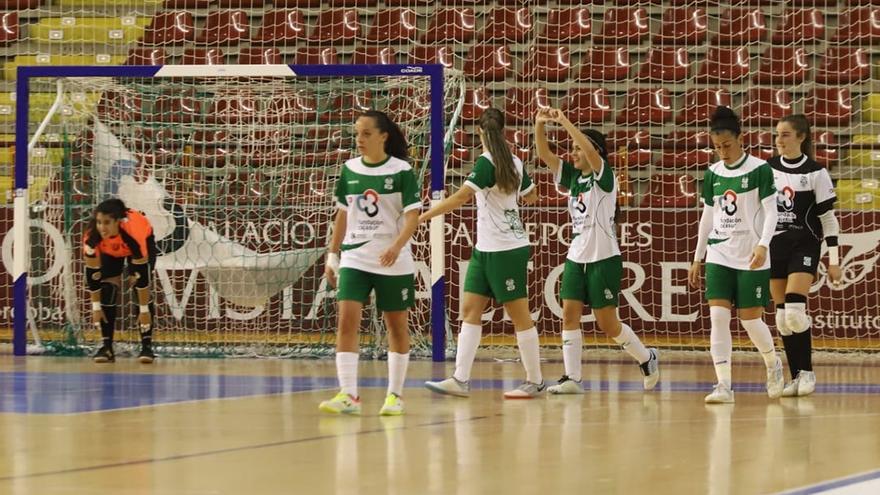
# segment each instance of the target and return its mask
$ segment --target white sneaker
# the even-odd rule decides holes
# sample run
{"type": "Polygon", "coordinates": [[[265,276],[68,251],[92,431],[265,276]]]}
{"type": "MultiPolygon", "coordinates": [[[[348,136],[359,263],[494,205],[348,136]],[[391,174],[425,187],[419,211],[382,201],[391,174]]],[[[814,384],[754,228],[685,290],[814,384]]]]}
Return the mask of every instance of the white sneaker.
{"type": "Polygon", "coordinates": [[[557,384],[547,387],[547,391],[551,394],[557,395],[568,394],[583,394],[584,392],[581,380],[576,381],[564,374],[559,380],[557,384]]]}
{"type": "Polygon", "coordinates": [[[341,391],[335,396],[329,400],[321,402],[319,406],[320,411],[333,414],[357,415],[361,415],[361,403],[359,399],[341,391]]]}
{"type": "Polygon", "coordinates": [[[796,377],[783,388],[782,397],[796,397],[798,394],[798,390],[799,384],[800,374],[796,377]]]}
{"type": "Polygon", "coordinates": [[[714,386],[713,391],[704,398],[705,403],[709,404],[730,403],[734,403],[734,393],[732,389],[720,383],[719,383],[714,386]]]}
{"type": "Polygon", "coordinates": [[[812,394],[815,390],[816,384],[816,380],[815,373],[811,371],[805,371],[801,370],[798,375],[799,380],[797,396],[806,396],[812,394]]]}
{"type": "Polygon", "coordinates": [[[403,400],[396,393],[389,393],[386,397],[385,401],[379,413],[380,416],[401,416],[404,412],[404,407],[403,400]]]}
{"type": "Polygon", "coordinates": [[[639,365],[641,371],[644,376],[643,382],[644,390],[652,390],[656,385],[660,379],[659,362],[659,357],[657,349],[653,348],[649,348],[650,357],[648,361],[639,365]]]}
{"type": "Polygon", "coordinates": [[[767,391],[768,395],[772,400],[782,396],[784,387],[784,378],[783,369],[781,361],[777,359],[775,366],[767,369],[767,391]]]}
{"type": "Polygon", "coordinates": [[[544,380],[539,384],[526,381],[518,387],[510,391],[504,393],[504,399],[531,399],[543,395],[546,390],[546,383],[544,380]]]}
{"type": "Polygon", "coordinates": [[[461,397],[468,397],[470,392],[469,382],[458,381],[455,377],[451,377],[438,382],[432,381],[426,381],[424,386],[428,389],[436,393],[461,397]]]}

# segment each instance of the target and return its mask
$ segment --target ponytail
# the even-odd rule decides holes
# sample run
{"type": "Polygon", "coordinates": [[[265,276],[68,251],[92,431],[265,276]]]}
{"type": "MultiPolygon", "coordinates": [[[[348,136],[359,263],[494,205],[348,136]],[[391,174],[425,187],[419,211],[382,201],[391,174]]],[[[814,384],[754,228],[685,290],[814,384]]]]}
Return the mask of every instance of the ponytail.
{"type": "Polygon", "coordinates": [[[479,118],[479,124],[485,145],[491,155],[495,171],[495,182],[500,191],[509,194],[518,191],[522,179],[517,172],[512,155],[504,136],[504,114],[496,108],[487,108],[479,118]]]}

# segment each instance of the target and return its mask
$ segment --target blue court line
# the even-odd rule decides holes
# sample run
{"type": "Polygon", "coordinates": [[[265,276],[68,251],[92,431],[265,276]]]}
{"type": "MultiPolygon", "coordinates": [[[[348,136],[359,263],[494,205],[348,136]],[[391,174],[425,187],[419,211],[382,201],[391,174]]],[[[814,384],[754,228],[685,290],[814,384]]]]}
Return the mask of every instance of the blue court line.
{"type": "Polygon", "coordinates": [[[793,490],[782,492],[777,495],[808,495],[817,494],[835,489],[873,480],[880,478],[880,470],[875,470],[867,472],[827,481],[793,490]]]}
{"type": "MultiPolygon", "coordinates": [[[[336,378],[327,376],[269,376],[115,373],[59,373],[18,371],[0,373],[0,412],[40,414],[69,414],[123,409],[202,400],[249,397],[332,389],[337,386],[336,378]]],[[[880,394],[880,384],[848,383],[819,383],[816,390],[816,394],[880,394]]],[[[643,392],[642,381],[603,381],[583,381],[586,391],[643,392]]],[[[660,381],[657,390],[672,392],[709,392],[713,386],[712,382],[660,381]]],[[[473,379],[470,386],[474,390],[507,390],[521,383],[516,379],[473,379]]],[[[761,382],[737,382],[733,388],[740,393],[765,393],[765,384],[761,382]]],[[[388,381],[383,377],[361,377],[358,386],[366,388],[386,388],[388,381]]],[[[411,378],[404,383],[407,388],[423,389],[424,379],[411,378]]]]}

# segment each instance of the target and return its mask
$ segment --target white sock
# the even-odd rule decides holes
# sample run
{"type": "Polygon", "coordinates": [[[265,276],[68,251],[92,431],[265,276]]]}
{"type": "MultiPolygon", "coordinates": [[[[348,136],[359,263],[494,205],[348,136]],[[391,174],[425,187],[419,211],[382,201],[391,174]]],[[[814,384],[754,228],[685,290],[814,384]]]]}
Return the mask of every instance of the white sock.
{"type": "Polygon", "coordinates": [[[358,387],[357,383],[358,365],[359,354],[354,352],[336,352],[336,363],[338,380],[342,392],[349,394],[353,397],[358,398],[358,387]]]}
{"type": "Polygon", "coordinates": [[[779,359],[775,352],[775,348],[773,340],[768,327],[761,318],[749,320],[741,320],[741,325],[747,332],[751,340],[761,354],[767,368],[775,367],[779,359]]]}
{"type": "Polygon", "coordinates": [[[574,381],[580,381],[582,378],[582,354],[583,338],[581,329],[575,330],[562,330],[562,345],[565,374],[574,381]]]}
{"type": "Polygon", "coordinates": [[[401,396],[409,361],[410,353],[404,353],[388,352],[388,394],[393,393],[400,397],[401,396]]]}
{"type": "Polygon", "coordinates": [[[718,382],[730,388],[732,387],[731,368],[732,346],[732,339],[730,331],[731,310],[720,306],[710,306],[710,319],[711,323],[710,342],[710,352],[713,362],[718,382]]]}
{"type": "Polygon", "coordinates": [[[537,331],[534,326],[529,329],[516,333],[517,341],[523,365],[526,371],[526,381],[538,384],[543,383],[543,379],[540,367],[539,348],[539,340],[537,331]]]}
{"type": "Polygon", "coordinates": [[[618,344],[640,364],[647,362],[651,357],[649,352],[634,333],[632,329],[626,324],[621,322],[621,329],[620,334],[613,339],[618,344]]]}
{"type": "Polygon", "coordinates": [[[472,367],[481,338],[481,325],[466,323],[462,323],[461,330],[457,342],[455,371],[453,377],[462,382],[469,381],[472,367]]]}

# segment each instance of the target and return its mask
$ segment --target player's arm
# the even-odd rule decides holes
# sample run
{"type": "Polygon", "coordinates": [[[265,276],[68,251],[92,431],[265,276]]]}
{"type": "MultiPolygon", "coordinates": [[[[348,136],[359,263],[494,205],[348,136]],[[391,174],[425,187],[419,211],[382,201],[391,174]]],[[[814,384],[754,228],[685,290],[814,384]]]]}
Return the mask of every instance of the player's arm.
{"type": "Polygon", "coordinates": [[[461,188],[452,195],[444,199],[439,203],[427,211],[421,214],[418,218],[419,223],[429,220],[434,217],[448,213],[460,207],[470,201],[477,191],[466,182],[461,188]]]}
{"type": "Polygon", "coordinates": [[[101,288],[102,277],[101,268],[101,262],[99,254],[94,248],[87,245],[85,251],[84,259],[85,269],[85,276],[87,288],[90,294],[90,299],[93,316],[93,324],[98,325],[102,321],[106,321],[101,304],[102,293],[101,288]]]}
{"type": "Polygon", "coordinates": [[[546,134],[546,124],[550,119],[547,109],[540,109],[535,117],[535,130],[534,128],[536,150],[537,154],[540,159],[550,170],[555,176],[558,172],[561,162],[560,158],[550,149],[546,134]]]}
{"type": "Polygon", "coordinates": [[[840,260],[838,240],[840,227],[834,211],[834,204],[837,200],[833,184],[827,170],[823,170],[816,177],[814,188],[817,203],[816,212],[821,223],[824,239],[828,248],[828,264],[827,273],[832,282],[837,285],[842,281],[842,272],[840,268],[840,260]]]}
{"type": "Polygon", "coordinates": [[[531,205],[537,202],[539,198],[538,191],[538,187],[533,187],[529,192],[522,196],[521,195],[521,200],[523,204],[527,205],[531,205]]]}
{"type": "Polygon", "coordinates": [[[771,168],[767,164],[761,165],[761,182],[759,188],[759,195],[761,199],[761,205],[764,215],[764,223],[762,229],[761,236],[750,260],[750,269],[756,269],[763,265],[766,258],[769,246],[776,231],[778,218],[778,207],[776,197],[777,193],[771,168]]]}
{"type": "Polygon", "coordinates": [[[399,235],[393,244],[384,252],[380,256],[380,264],[383,266],[392,266],[399,255],[399,253],[410,239],[418,227],[419,221],[419,209],[411,209],[404,212],[404,223],[399,235]]]}
{"type": "Polygon", "coordinates": [[[561,110],[555,109],[550,110],[553,119],[558,123],[569,133],[576,145],[586,153],[587,160],[592,170],[597,174],[601,172],[605,163],[593,144],[565,115],[561,110]]]}
{"type": "Polygon", "coordinates": [[[347,210],[339,208],[334,223],[331,239],[327,249],[325,268],[325,275],[330,283],[331,287],[336,287],[336,276],[339,270],[340,256],[341,247],[347,227],[347,210]]]}

